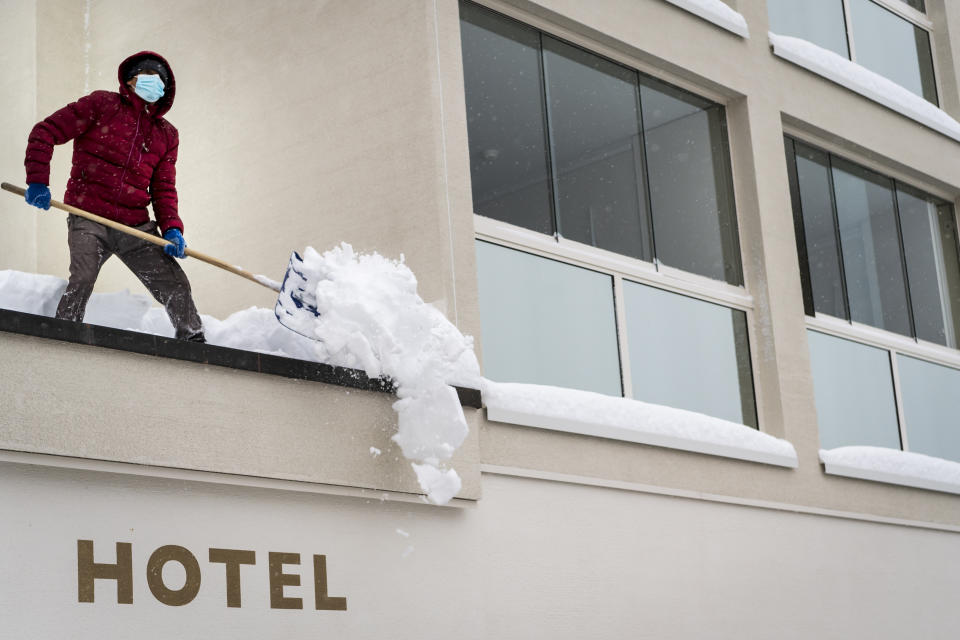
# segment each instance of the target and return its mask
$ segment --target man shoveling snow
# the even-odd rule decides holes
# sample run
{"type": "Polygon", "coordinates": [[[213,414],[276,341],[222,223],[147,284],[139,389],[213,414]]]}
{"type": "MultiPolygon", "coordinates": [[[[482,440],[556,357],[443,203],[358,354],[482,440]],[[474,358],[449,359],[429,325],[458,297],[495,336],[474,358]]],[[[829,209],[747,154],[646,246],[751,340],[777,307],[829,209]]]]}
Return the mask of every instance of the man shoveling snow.
{"type": "Polygon", "coordinates": [[[29,204],[48,210],[52,199],[49,186],[50,163],[54,146],[74,140],[73,163],[63,202],[152,235],[160,234],[171,243],[162,248],[87,219],[68,216],[68,244],[70,252],[70,278],[56,311],[56,318],[81,321],[101,267],[111,255],[117,255],[166,309],[180,339],[204,342],[203,327],[191,294],[190,282],[173,257],[184,258],[183,223],[179,217],[175,167],[179,142],[178,131],[163,117],[175,99],[175,80],[169,65],[158,53],[142,52],[125,59],[119,67],[120,92],[96,91],[61,109],[37,124],[30,133],[25,162],[28,186],[25,197],[29,204]],[[156,221],[150,220],[146,205],[152,204],[156,221]]]}

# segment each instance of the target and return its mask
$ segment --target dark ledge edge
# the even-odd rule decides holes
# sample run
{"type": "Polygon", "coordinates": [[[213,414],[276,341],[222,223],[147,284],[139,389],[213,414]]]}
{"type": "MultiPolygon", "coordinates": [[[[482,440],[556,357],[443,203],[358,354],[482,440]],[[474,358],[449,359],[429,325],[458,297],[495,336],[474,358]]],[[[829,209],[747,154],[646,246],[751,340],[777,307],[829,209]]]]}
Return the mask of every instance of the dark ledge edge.
{"type": "MultiPolygon", "coordinates": [[[[386,378],[371,379],[363,371],[321,363],[208,344],[191,342],[150,334],[70,321],[0,308],[0,331],[107,348],[160,357],[218,366],[383,393],[396,393],[393,381],[386,378]]],[[[455,386],[461,405],[479,409],[482,405],[480,390],[455,386]]]]}

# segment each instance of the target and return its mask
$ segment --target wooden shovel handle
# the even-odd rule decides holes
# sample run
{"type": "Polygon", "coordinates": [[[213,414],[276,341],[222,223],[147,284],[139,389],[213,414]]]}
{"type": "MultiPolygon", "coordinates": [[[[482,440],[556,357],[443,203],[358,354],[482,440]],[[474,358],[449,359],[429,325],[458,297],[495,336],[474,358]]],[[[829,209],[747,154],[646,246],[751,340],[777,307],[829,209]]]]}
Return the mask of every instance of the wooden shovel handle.
{"type": "MultiPolygon", "coordinates": [[[[159,246],[166,246],[172,243],[158,236],[153,235],[115,221],[104,218],[67,204],[51,199],[50,206],[98,223],[136,237],[159,246]]],[[[197,259],[235,274],[257,283],[274,291],[279,291],[279,288],[265,278],[259,277],[241,268],[200,252],[188,248],[184,249],[186,255],[197,259]]],[[[4,190],[24,197],[27,190],[3,181],[0,186],[4,190]]]]}

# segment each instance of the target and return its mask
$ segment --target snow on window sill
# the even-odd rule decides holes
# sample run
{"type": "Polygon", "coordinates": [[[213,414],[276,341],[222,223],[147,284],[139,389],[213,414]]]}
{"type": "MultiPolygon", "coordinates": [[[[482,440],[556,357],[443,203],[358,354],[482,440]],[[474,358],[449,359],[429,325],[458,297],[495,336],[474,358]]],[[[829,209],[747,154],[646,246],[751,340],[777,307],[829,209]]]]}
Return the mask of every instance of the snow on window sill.
{"type": "Polygon", "coordinates": [[[775,34],[771,32],[768,36],[775,56],[780,57],[874,101],[956,141],[960,141],[960,124],[936,106],[898,84],[835,53],[799,38],[775,34]]]}
{"type": "Polygon", "coordinates": [[[960,494],[960,463],[916,453],[876,447],[858,446],[860,447],[845,447],[828,450],[820,450],[820,459],[823,463],[827,474],[880,482],[955,494],[960,494]]]}
{"type": "Polygon", "coordinates": [[[788,442],[739,424],[693,412],[656,405],[629,399],[612,397],[590,392],[531,384],[499,383],[483,380],[482,395],[489,420],[498,422],[632,442],[791,468],[797,468],[798,462],[794,447],[788,442]]]}
{"type": "Polygon", "coordinates": [[[735,11],[720,0],[665,0],[668,2],[743,38],[749,38],[749,33],[746,21],[741,14],[735,11]]]}

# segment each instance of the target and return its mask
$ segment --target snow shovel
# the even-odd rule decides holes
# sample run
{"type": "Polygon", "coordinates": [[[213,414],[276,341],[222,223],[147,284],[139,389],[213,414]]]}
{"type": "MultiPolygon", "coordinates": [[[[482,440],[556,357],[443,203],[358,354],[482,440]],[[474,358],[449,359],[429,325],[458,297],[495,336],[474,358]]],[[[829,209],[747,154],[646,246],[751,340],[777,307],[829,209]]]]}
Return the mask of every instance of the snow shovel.
{"type": "MultiPolygon", "coordinates": [[[[314,290],[318,274],[312,274],[298,253],[293,251],[282,285],[264,276],[251,273],[241,268],[195,250],[186,247],[186,255],[220,268],[255,282],[280,294],[274,310],[279,322],[289,329],[309,338],[313,338],[312,324],[319,314],[314,290]],[[308,278],[314,276],[313,286],[308,278]]],[[[50,206],[98,223],[160,246],[165,246],[172,243],[162,238],[88,212],[73,206],[51,199],[50,206]]],[[[25,189],[3,181],[0,188],[25,198],[25,189]]]]}

